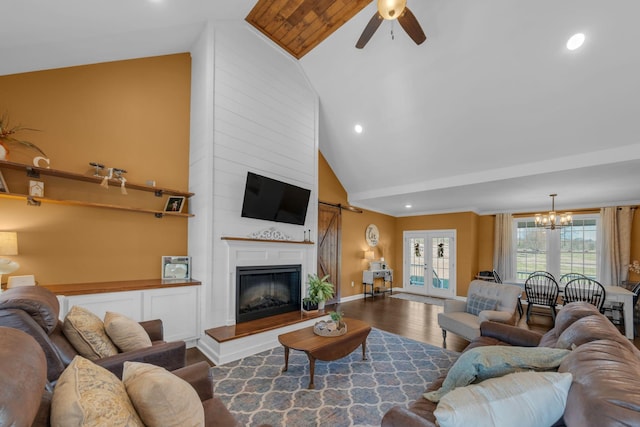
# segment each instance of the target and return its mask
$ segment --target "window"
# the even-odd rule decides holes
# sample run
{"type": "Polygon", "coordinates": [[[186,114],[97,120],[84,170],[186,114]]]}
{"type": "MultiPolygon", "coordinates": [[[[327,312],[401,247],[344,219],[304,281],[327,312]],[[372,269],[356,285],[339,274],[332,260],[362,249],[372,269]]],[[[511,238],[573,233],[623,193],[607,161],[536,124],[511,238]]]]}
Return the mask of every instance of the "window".
{"type": "Polygon", "coordinates": [[[536,227],[534,218],[518,218],[514,220],[515,231],[516,277],[517,281],[523,281],[534,271],[548,271],[558,279],[566,273],[580,273],[597,280],[597,269],[599,255],[597,249],[597,229],[600,215],[594,215],[579,215],[574,217],[572,226],[553,230],[536,227]]]}

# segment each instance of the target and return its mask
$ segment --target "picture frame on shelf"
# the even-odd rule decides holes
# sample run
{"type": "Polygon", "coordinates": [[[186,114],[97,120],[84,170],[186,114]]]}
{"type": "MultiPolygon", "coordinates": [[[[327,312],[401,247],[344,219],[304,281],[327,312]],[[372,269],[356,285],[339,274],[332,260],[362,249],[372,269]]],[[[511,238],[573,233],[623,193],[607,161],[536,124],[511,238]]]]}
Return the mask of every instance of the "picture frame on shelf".
{"type": "Polygon", "coordinates": [[[9,190],[5,180],[2,174],[2,171],[0,171],[0,193],[9,193],[9,190]]]}
{"type": "Polygon", "coordinates": [[[185,199],[185,196],[170,196],[167,200],[164,210],[166,212],[172,212],[181,213],[182,211],[185,199]]]}
{"type": "Polygon", "coordinates": [[[161,275],[163,281],[190,280],[191,278],[191,257],[187,256],[162,256],[162,271],[161,275]]]}
{"type": "Polygon", "coordinates": [[[29,183],[29,195],[35,197],[44,197],[44,182],[35,180],[30,180],[29,183]]]}

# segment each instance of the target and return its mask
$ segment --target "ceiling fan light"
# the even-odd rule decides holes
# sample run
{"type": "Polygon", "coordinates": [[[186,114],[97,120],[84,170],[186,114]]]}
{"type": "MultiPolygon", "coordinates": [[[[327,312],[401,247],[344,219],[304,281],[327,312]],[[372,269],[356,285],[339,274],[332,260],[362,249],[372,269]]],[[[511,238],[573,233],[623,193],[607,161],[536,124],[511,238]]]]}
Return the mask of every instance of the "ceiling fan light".
{"type": "Polygon", "coordinates": [[[406,0],[378,0],[377,4],[378,12],[384,19],[388,20],[392,20],[396,19],[401,15],[404,10],[406,6],[406,0]]]}

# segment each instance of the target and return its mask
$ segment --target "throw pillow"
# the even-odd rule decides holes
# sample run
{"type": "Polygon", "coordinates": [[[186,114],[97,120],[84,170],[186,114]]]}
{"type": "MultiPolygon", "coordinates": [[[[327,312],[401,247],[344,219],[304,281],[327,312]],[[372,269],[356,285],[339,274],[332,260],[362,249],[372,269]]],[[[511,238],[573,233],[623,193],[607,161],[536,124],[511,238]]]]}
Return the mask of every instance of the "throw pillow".
{"type": "Polygon", "coordinates": [[[570,354],[570,350],[538,347],[494,346],[483,346],[466,351],[459,357],[450,369],[440,389],[425,393],[424,397],[433,402],[438,402],[445,394],[458,387],[462,387],[472,383],[477,382],[515,372],[530,370],[555,370],[566,356],[570,354]]]}
{"type": "Polygon", "coordinates": [[[107,334],[113,342],[122,352],[126,352],[140,349],[152,346],[152,342],[144,328],[136,321],[126,316],[111,312],[106,312],[104,320],[104,326],[107,334]]]}
{"type": "Polygon", "coordinates": [[[466,311],[469,313],[477,316],[481,311],[488,310],[494,310],[497,308],[499,301],[495,299],[474,294],[472,294],[467,298],[467,302],[466,311]]]}
{"type": "Polygon", "coordinates": [[[465,426],[484,427],[511,426],[528,427],[551,426],[562,417],[565,409],[568,392],[572,382],[572,375],[568,373],[542,372],[521,372],[507,375],[503,377],[490,379],[479,384],[456,389],[444,396],[433,413],[440,427],[450,427],[465,426]]]}
{"type": "Polygon", "coordinates": [[[73,306],[69,311],[66,316],[63,323],[63,332],[64,334],[79,354],[91,360],[95,360],[117,354],[118,350],[105,332],[104,325],[101,319],[83,307],[73,306]]]}
{"type": "Polygon", "coordinates": [[[161,427],[204,426],[204,410],[200,399],[194,388],[187,382],[163,368],[148,364],[136,362],[124,362],[123,382],[137,412],[147,427],[161,427]]]}
{"type": "Polygon", "coordinates": [[[107,370],[80,356],[76,356],[60,376],[54,389],[51,406],[51,427],[66,427],[121,426],[131,427],[144,426],[133,406],[121,381],[113,374],[107,370]]]}

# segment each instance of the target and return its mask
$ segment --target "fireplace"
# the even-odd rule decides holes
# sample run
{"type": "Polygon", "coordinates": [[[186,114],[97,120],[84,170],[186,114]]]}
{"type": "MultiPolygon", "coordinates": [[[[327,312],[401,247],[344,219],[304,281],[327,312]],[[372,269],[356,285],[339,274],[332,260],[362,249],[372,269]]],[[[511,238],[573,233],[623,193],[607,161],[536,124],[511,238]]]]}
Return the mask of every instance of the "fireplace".
{"type": "Polygon", "coordinates": [[[288,312],[300,310],[301,286],[301,265],[272,265],[268,266],[236,266],[236,323],[245,322],[288,312]]]}

